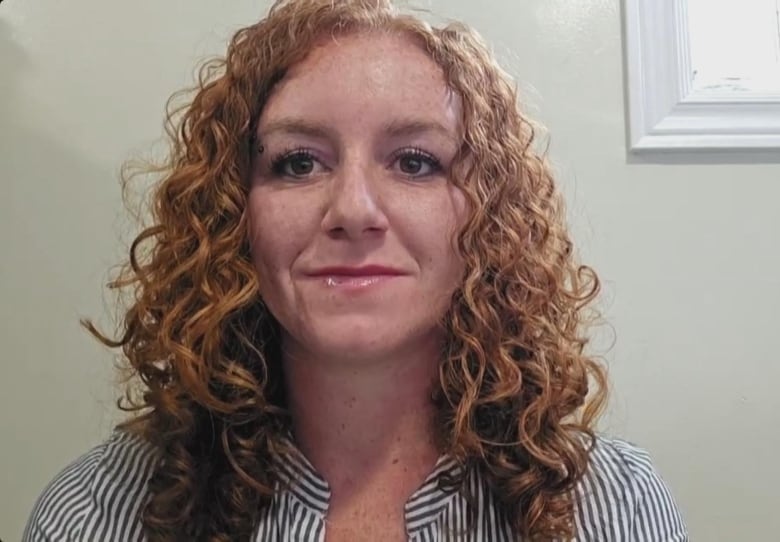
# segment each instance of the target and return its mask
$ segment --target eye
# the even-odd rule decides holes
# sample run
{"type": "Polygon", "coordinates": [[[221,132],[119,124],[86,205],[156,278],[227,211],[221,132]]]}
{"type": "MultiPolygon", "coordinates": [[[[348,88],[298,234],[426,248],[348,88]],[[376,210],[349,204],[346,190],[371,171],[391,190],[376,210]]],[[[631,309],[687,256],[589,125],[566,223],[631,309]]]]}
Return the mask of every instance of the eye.
{"type": "Polygon", "coordinates": [[[275,176],[300,178],[308,176],[316,172],[317,167],[321,165],[312,152],[306,149],[298,149],[293,151],[289,151],[282,153],[273,159],[271,163],[271,171],[275,176]]]}
{"type": "Polygon", "coordinates": [[[401,174],[411,177],[423,177],[432,175],[440,172],[442,168],[440,161],[432,155],[420,149],[414,148],[403,149],[396,153],[394,165],[396,162],[401,174]]]}

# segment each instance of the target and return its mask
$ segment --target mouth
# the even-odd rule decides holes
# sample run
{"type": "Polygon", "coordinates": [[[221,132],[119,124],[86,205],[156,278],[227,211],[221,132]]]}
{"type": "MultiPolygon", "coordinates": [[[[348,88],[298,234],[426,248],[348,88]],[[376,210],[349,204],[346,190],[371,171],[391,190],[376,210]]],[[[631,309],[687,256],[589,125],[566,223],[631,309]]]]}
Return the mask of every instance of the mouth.
{"type": "Polygon", "coordinates": [[[396,276],[406,274],[402,271],[392,267],[381,265],[364,265],[359,267],[339,266],[333,266],[318,268],[307,274],[314,277],[366,277],[389,276],[396,276]]]}
{"type": "Polygon", "coordinates": [[[362,291],[379,287],[407,274],[396,269],[384,266],[371,265],[359,267],[331,267],[319,269],[306,275],[324,287],[336,291],[362,291]]]}
{"type": "Polygon", "coordinates": [[[324,281],[326,287],[335,288],[364,288],[380,284],[401,275],[364,275],[358,276],[336,275],[330,275],[319,278],[324,281]]]}

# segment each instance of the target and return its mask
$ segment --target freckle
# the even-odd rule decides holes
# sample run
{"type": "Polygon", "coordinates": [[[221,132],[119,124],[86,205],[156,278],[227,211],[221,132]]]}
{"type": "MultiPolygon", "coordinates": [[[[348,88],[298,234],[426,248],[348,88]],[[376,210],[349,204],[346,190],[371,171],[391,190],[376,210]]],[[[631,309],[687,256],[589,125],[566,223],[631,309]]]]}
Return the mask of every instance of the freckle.
{"type": "Polygon", "coordinates": [[[399,461],[398,457],[397,459],[396,457],[394,460],[393,458],[392,464],[397,464],[399,461]]]}

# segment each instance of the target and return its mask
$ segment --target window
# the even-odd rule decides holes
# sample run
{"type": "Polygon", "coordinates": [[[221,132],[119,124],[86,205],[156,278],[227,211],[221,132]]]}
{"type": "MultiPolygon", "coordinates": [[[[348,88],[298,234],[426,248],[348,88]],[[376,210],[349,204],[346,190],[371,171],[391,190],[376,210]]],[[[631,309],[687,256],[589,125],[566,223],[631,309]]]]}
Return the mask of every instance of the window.
{"type": "Polygon", "coordinates": [[[780,149],[780,0],[625,0],[627,78],[630,119],[630,148],[634,152],[668,150],[725,149],[780,149]]]}
{"type": "Polygon", "coordinates": [[[780,0],[688,0],[688,29],[690,45],[693,92],[702,95],[724,93],[763,94],[780,96],[780,0]]]}

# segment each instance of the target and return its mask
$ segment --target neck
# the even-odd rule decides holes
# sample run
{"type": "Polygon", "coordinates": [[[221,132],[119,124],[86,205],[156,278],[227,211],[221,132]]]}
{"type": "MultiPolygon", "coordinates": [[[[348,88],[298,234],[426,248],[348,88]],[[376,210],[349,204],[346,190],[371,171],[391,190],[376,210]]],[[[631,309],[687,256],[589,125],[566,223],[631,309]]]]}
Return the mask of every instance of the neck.
{"type": "Polygon", "coordinates": [[[431,392],[438,373],[439,343],[431,339],[427,345],[417,347],[410,353],[390,359],[365,361],[351,360],[347,363],[287,351],[284,362],[288,406],[291,412],[296,443],[304,454],[329,484],[334,494],[349,492],[358,481],[374,478],[384,473],[392,477],[394,472],[403,472],[413,477],[426,474],[439,456],[433,429],[434,408],[431,399],[431,392]]]}

